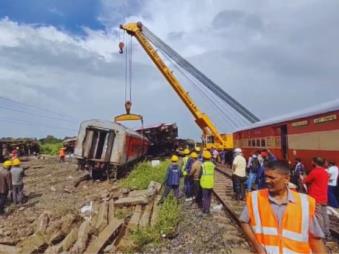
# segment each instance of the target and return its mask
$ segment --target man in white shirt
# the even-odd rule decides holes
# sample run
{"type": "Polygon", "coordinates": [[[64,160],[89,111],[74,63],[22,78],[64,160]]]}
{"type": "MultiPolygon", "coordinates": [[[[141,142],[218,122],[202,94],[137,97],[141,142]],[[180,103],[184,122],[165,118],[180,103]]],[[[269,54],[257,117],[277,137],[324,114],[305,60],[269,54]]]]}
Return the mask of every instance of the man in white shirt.
{"type": "Polygon", "coordinates": [[[245,196],[245,189],[244,184],[246,180],[246,160],[243,156],[242,154],[242,150],[240,148],[236,148],[234,151],[234,155],[235,155],[232,165],[233,175],[232,173],[233,188],[235,195],[236,200],[244,200],[245,196]]]}
{"type": "Polygon", "coordinates": [[[329,174],[328,193],[328,205],[335,208],[339,208],[338,199],[337,201],[336,193],[337,183],[339,171],[337,166],[336,166],[334,161],[329,161],[329,166],[327,170],[328,174],[329,174]]]}

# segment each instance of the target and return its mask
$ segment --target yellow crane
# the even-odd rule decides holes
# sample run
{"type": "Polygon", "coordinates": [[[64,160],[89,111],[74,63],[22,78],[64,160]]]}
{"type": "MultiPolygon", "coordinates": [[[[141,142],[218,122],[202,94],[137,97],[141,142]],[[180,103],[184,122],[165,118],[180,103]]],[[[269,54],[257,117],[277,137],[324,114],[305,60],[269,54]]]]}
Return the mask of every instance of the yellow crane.
{"type": "MultiPolygon", "coordinates": [[[[151,43],[149,39],[145,36],[144,29],[146,32],[146,27],[144,27],[140,21],[136,23],[129,23],[121,25],[120,28],[126,31],[127,33],[136,38],[148,55],[172,87],[195,118],[195,121],[202,131],[203,133],[203,141],[206,148],[227,149],[233,148],[233,138],[232,134],[221,134],[216,127],[207,114],[203,113],[197,106],[187,92],[183,87],[175,76],[172,71],[165,63],[161,58],[151,43]]],[[[151,32],[147,29],[148,33],[151,32]]]]}

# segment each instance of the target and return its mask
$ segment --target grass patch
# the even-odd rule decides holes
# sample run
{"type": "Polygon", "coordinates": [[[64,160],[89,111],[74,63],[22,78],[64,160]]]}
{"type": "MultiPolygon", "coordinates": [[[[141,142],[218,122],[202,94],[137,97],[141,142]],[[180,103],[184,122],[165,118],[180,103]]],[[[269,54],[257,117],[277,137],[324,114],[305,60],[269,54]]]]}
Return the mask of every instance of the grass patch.
{"type": "Polygon", "coordinates": [[[128,176],[128,177],[123,179],[121,183],[121,187],[136,190],[148,189],[147,188],[149,184],[152,180],[161,183],[163,183],[169,163],[169,161],[162,161],[159,166],[154,167],[153,168],[149,162],[143,162],[136,165],[128,176]]]}
{"type": "Polygon", "coordinates": [[[160,242],[162,238],[174,235],[176,231],[176,228],[181,218],[181,206],[173,196],[174,195],[170,195],[165,201],[161,207],[156,223],[152,228],[151,226],[141,229],[139,229],[132,234],[132,238],[138,251],[141,250],[143,246],[149,243],[154,243],[156,244],[160,242]]]}

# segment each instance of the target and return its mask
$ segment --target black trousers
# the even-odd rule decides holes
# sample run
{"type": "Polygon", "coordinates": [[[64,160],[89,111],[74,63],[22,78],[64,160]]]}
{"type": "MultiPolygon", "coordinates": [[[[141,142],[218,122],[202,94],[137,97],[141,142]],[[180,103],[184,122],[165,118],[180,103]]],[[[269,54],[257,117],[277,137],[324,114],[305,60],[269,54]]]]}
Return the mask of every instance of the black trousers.
{"type": "Polygon", "coordinates": [[[200,186],[200,180],[193,180],[193,194],[195,198],[195,200],[200,208],[201,206],[202,208],[202,190],[200,186]]]}
{"type": "Polygon", "coordinates": [[[0,194],[0,214],[4,213],[4,210],[7,197],[7,194],[1,193],[0,194]]]}
{"type": "Polygon", "coordinates": [[[245,177],[241,177],[237,175],[234,174],[232,175],[233,189],[235,193],[236,200],[243,200],[245,197],[245,182],[247,178],[245,177]]]}

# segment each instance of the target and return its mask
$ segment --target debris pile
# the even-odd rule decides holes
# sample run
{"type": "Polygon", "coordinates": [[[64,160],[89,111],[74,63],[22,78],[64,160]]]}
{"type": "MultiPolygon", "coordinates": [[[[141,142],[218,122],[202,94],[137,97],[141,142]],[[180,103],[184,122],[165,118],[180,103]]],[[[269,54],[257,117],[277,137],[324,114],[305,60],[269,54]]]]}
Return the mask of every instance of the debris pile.
{"type": "Polygon", "coordinates": [[[0,245],[0,253],[42,253],[53,254],[65,252],[74,254],[87,253],[111,253],[116,250],[117,240],[124,246],[123,234],[140,227],[145,227],[153,223],[156,219],[158,210],[154,203],[159,201],[160,197],[159,193],[162,185],[156,182],[151,182],[146,190],[139,190],[119,189],[119,187],[114,185],[100,194],[100,198],[86,203],[80,210],[78,216],[71,213],[57,219],[53,217],[52,211],[44,211],[37,219],[33,221],[26,237],[14,245],[2,241],[0,245]],[[122,215],[118,212],[124,209],[124,210],[129,211],[122,215]]]}

